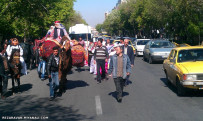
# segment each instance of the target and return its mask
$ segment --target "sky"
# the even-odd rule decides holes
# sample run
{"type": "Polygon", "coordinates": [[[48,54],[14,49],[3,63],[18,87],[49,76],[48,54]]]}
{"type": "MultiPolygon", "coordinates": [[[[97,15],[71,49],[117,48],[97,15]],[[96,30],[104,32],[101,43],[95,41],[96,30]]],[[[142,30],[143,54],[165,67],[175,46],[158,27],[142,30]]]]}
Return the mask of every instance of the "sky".
{"type": "Polygon", "coordinates": [[[117,0],[76,0],[76,2],[74,2],[74,10],[75,10],[81,14],[82,16],[90,26],[94,27],[98,24],[102,24],[105,18],[105,12],[110,11],[115,7],[117,2],[119,1],[117,0]]]}

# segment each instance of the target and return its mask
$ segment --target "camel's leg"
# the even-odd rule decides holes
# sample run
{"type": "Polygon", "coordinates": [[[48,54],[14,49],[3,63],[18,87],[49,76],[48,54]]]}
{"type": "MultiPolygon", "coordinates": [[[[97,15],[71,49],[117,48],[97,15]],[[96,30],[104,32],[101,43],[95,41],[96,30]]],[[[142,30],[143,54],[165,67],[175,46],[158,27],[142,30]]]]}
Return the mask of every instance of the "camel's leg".
{"type": "Polygon", "coordinates": [[[17,91],[20,92],[20,78],[16,78],[18,86],[17,87],[17,91]]]}
{"type": "Polygon", "coordinates": [[[66,73],[62,73],[61,78],[59,85],[59,92],[61,93],[65,93],[66,89],[66,73]]]}
{"type": "Polygon", "coordinates": [[[12,77],[12,93],[15,93],[15,80],[13,76],[12,77]]]}

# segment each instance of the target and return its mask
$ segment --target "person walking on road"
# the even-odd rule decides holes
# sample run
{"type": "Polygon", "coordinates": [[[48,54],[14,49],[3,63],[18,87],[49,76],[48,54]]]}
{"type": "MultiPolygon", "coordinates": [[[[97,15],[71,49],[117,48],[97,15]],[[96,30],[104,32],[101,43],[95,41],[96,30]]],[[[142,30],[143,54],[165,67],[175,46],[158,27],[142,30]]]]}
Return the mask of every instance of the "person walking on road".
{"type": "Polygon", "coordinates": [[[106,42],[106,46],[111,46],[113,44],[110,43],[110,39],[107,39],[106,42]]]}
{"type": "Polygon", "coordinates": [[[38,70],[38,74],[42,81],[43,79],[44,81],[45,77],[46,65],[46,61],[45,60],[42,56],[42,43],[40,43],[39,46],[38,50],[37,48],[35,53],[36,61],[36,66],[38,67],[37,72],[38,70]]]}
{"type": "Polygon", "coordinates": [[[26,64],[23,57],[23,50],[21,46],[20,47],[19,42],[17,38],[12,38],[11,40],[11,44],[7,46],[6,53],[7,51],[8,60],[10,60],[12,53],[17,50],[20,50],[20,60],[22,68],[21,71],[22,74],[27,75],[27,69],[26,64]]]}
{"type": "Polygon", "coordinates": [[[96,75],[97,71],[96,64],[94,61],[94,53],[97,46],[97,42],[94,42],[94,45],[91,51],[93,54],[90,64],[90,73],[91,73],[95,75],[96,75]]]}
{"type": "Polygon", "coordinates": [[[129,76],[131,72],[131,65],[129,57],[125,54],[122,53],[122,47],[118,45],[115,49],[116,50],[116,54],[112,56],[111,55],[109,68],[108,73],[109,74],[111,74],[108,76],[113,76],[114,81],[115,83],[117,95],[117,100],[120,104],[122,101],[122,96],[123,92],[124,82],[128,75],[129,76]]]}
{"type": "Polygon", "coordinates": [[[97,64],[97,83],[101,83],[101,80],[106,78],[105,73],[106,73],[105,70],[105,62],[109,62],[108,61],[109,56],[107,48],[104,46],[102,46],[102,43],[103,39],[101,38],[99,38],[98,43],[98,45],[95,50],[94,55],[94,59],[95,61],[93,62],[97,64]],[[100,66],[102,70],[102,76],[100,73],[100,66]]]}
{"type": "Polygon", "coordinates": [[[53,47],[53,52],[52,56],[51,54],[49,58],[47,70],[48,70],[48,75],[50,83],[49,82],[50,90],[50,101],[54,100],[54,99],[56,95],[57,89],[58,91],[59,83],[58,71],[59,69],[59,47],[57,46],[55,47],[53,47]]]}
{"type": "MultiPolygon", "coordinates": [[[[123,53],[127,55],[128,55],[129,58],[131,63],[131,67],[134,67],[134,55],[133,48],[127,44],[129,44],[129,39],[125,39],[124,42],[124,44],[122,48],[123,49],[123,53]]],[[[127,85],[129,84],[129,77],[128,75],[125,83],[125,85],[127,85]]]]}
{"type": "Polygon", "coordinates": [[[131,67],[135,66],[134,65],[134,55],[133,48],[127,44],[129,44],[129,39],[125,39],[124,41],[124,45],[122,49],[123,49],[123,53],[127,55],[128,55],[129,58],[131,63],[131,67]]]}

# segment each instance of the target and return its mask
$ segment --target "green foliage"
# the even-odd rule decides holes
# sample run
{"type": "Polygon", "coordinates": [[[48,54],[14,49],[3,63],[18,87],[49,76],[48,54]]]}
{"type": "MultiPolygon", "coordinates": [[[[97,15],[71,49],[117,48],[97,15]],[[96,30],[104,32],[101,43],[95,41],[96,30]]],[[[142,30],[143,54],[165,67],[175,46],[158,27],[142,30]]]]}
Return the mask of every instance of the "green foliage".
{"type": "Polygon", "coordinates": [[[73,9],[73,5],[75,1],[76,0],[1,0],[0,5],[0,34],[1,34],[6,38],[10,38],[15,36],[23,38],[36,38],[45,36],[46,33],[50,26],[54,24],[54,21],[61,21],[63,25],[67,28],[68,28],[73,24],[74,24],[75,20],[78,22],[87,23],[82,18],[80,14],[75,12],[73,9]]]}
{"type": "Polygon", "coordinates": [[[130,36],[139,35],[142,37],[144,36],[148,37],[152,37],[152,30],[157,30],[157,29],[161,30],[162,34],[166,34],[168,38],[173,38],[178,37],[179,40],[186,41],[192,41],[196,43],[200,35],[202,38],[202,31],[203,17],[202,19],[203,13],[203,4],[202,0],[128,0],[128,2],[120,5],[118,8],[113,10],[101,26],[111,35],[121,35],[125,36],[126,35],[130,36]]]}
{"type": "Polygon", "coordinates": [[[72,15],[71,19],[70,23],[71,21],[71,26],[75,25],[76,24],[83,24],[88,25],[85,20],[84,20],[79,12],[75,12],[73,16],[72,15]]]}
{"type": "Polygon", "coordinates": [[[96,26],[96,30],[100,33],[102,33],[103,25],[101,24],[97,24],[96,26]]]}

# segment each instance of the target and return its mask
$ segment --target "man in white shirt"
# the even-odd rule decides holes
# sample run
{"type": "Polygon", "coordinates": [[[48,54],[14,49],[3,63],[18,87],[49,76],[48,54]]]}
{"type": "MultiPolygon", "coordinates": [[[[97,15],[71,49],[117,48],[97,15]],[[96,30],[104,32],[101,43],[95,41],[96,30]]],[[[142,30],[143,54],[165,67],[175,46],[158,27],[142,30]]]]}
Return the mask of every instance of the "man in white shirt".
{"type": "Polygon", "coordinates": [[[18,39],[16,38],[11,39],[12,42],[10,46],[9,44],[6,50],[8,57],[8,59],[9,61],[12,54],[12,52],[15,48],[16,49],[20,50],[20,60],[22,68],[21,71],[22,74],[27,75],[27,69],[23,56],[23,51],[22,47],[18,44],[14,44],[14,43],[18,43],[18,39]]]}

